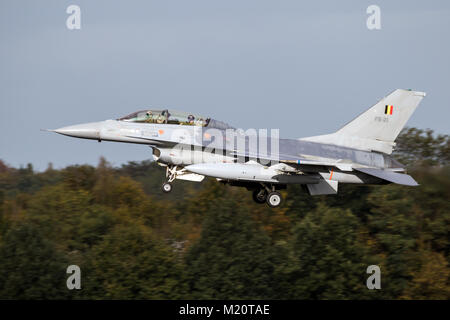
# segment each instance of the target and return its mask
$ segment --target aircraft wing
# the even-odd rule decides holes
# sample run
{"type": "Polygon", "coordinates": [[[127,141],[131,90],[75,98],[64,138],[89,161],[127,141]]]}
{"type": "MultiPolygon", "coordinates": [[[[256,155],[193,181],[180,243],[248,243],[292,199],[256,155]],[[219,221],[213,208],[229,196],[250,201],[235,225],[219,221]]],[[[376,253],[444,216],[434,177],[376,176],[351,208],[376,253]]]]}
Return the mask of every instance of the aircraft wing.
{"type": "Polygon", "coordinates": [[[375,177],[391,182],[402,185],[413,186],[417,186],[418,184],[412,177],[406,174],[399,173],[387,170],[374,168],[353,168],[356,170],[375,177]]]}

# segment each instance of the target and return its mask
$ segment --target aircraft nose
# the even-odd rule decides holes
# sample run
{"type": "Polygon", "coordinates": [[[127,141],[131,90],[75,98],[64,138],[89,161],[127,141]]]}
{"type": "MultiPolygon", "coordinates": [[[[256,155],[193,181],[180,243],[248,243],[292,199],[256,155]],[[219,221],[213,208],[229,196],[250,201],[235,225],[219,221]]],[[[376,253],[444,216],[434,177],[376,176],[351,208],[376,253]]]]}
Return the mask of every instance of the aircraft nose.
{"type": "Polygon", "coordinates": [[[100,132],[102,124],[101,122],[96,122],[92,123],[88,123],[76,125],[68,126],[53,130],[52,131],[63,135],[75,137],[79,138],[92,139],[100,139],[100,132]]]}

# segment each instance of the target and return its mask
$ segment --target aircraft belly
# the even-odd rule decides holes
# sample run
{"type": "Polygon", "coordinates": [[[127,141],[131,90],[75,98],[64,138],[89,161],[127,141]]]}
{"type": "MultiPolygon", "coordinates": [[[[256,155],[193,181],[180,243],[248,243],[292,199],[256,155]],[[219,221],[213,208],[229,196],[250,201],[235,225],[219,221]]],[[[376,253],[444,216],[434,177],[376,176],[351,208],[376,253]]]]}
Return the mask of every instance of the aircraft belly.
{"type": "Polygon", "coordinates": [[[276,170],[272,168],[262,166],[258,164],[248,164],[226,163],[204,163],[200,164],[196,164],[185,166],[186,170],[195,173],[203,175],[228,180],[266,182],[281,184],[314,184],[319,182],[320,176],[316,174],[309,175],[299,174],[281,174],[276,170]]]}
{"type": "Polygon", "coordinates": [[[319,183],[320,179],[318,176],[306,175],[276,175],[270,178],[267,178],[259,176],[247,177],[240,177],[235,180],[244,181],[268,182],[279,184],[314,184],[319,183]]]}

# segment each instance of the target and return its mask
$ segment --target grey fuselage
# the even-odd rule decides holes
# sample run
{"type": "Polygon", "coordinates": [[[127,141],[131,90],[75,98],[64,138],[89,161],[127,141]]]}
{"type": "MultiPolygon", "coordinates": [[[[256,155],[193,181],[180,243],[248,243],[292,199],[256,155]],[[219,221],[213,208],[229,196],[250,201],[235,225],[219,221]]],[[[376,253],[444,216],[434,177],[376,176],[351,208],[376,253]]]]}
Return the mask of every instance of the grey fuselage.
{"type": "MultiPolygon", "coordinates": [[[[366,151],[333,145],[292,139],[278,139],[256,131],[248,135],[241,130],[236,130],[219,122],[210,121],[210,125],[205,127],[182,125],[147,123],[138,123],[119,120],[108,120],[100,122],[90,123],[61,128],[53,131],[66,135],[80,138],[129,143],[145,144],[153,147],[153,158],[161,163],[184,167],[190,165],[204,163],[228,163],[240,162],[244,163],[251,159],[257,162],[270,161],[270,165],[277,164],[279,159],[290,167],[282,170],[294,170],[319,174],[325,179],[331,179],[330,168],[326,164],[337,162],[353,166],[383,168],[401,168],[400,164],[388,155],[376,152],[366,151]],[[249,140],[265,141],[265,152],[249,147],[249,140]],[[272,147],[274,142],[278,142],[276,148],[272,147]],[[214,123],[219,123],[215,128],[214,123]],[[316,164],[311,167],[310,163],[316,164]]],[[[333,180],[346,183],[381,183],[378,179],[356,172],[348,172],[334,168],[333,180]]],[[[292,183],[299,181],[292,178],[292,183]]]]}

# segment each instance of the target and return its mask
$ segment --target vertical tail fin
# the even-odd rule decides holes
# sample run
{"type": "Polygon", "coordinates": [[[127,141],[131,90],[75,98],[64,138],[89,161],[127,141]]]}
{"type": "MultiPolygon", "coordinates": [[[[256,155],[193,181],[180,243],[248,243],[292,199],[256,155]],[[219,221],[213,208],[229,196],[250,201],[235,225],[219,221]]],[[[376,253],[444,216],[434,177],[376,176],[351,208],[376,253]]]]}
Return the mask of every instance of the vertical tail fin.
{"type": "Polygon", "coordinates": [[[305,140],[340,145],[360,149],[365,149],[382,152],[390,154],[395,143],[394,142],[400,132],[419,104],[426,94],[422,92],[401,89],[397,89],[364,112],[336,132],[331,134],[301,139],[305,140]]]}
{"type": "Polygon", "coordinates": [[[420,102],[424,98],[425,93],[421,92],[397,89],[366,111],[337,131],[338,134],[343,134],[363,138],[389,142],[394,142],[401,130],[413,113],[420,102]]]}

